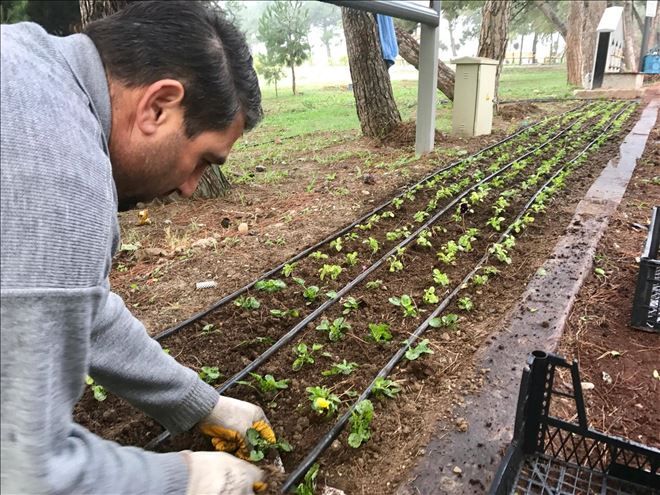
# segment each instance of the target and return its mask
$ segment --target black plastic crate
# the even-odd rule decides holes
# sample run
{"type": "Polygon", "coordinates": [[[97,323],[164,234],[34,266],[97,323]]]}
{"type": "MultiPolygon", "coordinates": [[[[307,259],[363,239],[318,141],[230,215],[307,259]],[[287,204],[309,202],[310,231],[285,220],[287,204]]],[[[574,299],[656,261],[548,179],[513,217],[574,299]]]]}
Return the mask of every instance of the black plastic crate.
{"type": "Polygon", "coordinates": [[[660,244],[660,209],[657,205],[653,210],[651,222],[648,235],[640,261],[640,265],[632,311],[632,326],[637,329],[649,331],[660,331],[660,262],[658,252],[660,244]]]}
{"type": "Polygon", "coordinates": [[[606,435],[588,428],[577,362],[569,363],[561,357],[536,351],[528,359],[527,366],[524,371],[518,399],[513,440],[509,446],[499,467],[490,490],[490,495],[521,494],[573,495],[602,494],[660,494],[660,450],[620,438],[606,435]],[[574,407],[576,422],[559,419],[551,414],[551,407],[555,401],[562,398],[574,407]],[[555,377],[559,367],[569,370],[572,391],[556,390],[555,377]]]}

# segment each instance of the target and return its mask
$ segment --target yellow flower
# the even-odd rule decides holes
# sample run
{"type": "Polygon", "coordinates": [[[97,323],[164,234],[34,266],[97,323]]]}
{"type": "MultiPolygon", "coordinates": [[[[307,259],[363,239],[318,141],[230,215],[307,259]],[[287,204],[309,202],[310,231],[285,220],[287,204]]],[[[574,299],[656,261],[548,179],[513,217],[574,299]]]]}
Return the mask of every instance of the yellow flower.
{"type": "Polygon", "coordinates": [[[330,403],[327,399],[320,397],[319,397],[314,400],[314,403],[315,409],[327,409],[330,407],[330,403]]]}

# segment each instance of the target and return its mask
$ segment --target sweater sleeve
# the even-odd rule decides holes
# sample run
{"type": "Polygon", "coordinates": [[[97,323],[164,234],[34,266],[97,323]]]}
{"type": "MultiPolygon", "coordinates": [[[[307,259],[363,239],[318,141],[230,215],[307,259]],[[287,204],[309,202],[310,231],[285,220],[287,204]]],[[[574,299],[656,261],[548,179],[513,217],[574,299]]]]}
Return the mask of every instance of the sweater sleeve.
{"type": "Polygon", "coordinates": [[[159,343],[149,337],[143,325],[129,312],[121,298],[111,292],[94,325],[91,337],[91,351],[90,374],[95,380],[109,390],[125,399],[158,421],[171,432],[175,434],[190,428],[211,411],[218,399],[218,393],[210,386],[201,380],[195,372],[179,363],[163,351],[159,343]]]}
{"type": "Polygon", "coordinates": [[[2,409],[1,448],[2,465],[1,492],[11,494],[70,494],[74,493],[117,494],[180,494],[185,492],[188,476],[185,461],[179,453],[158,454],[133,447],[124,447],[98,437],[72,421],[71,411],[83,388],[89,342],[84,330],[90,327],[98,311],[105,303],[107,291],[96,287],[81,289],[2,289],[0,311],[2,321],[1,342],[2,371],[0,392],[2,409]]]}

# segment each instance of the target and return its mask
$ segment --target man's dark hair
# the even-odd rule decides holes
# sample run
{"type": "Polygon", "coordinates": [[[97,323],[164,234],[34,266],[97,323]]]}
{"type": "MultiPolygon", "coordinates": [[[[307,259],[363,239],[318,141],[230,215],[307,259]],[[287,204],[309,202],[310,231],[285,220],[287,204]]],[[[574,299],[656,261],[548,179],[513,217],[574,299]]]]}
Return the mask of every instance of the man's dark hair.
{"type": "Polygon", "coordinates": [[[197,1],[141,1],[132,3],[117,13],[88,24],[83,32],[91,38],[98,50],[106,70],[111,76],[129,87],[145,86],[166,78],[179,80],[186,90],[183,102],[186,133],[190,139],[204,131],[223,130],[231,124],[239,113],[243,114],[246,131],[252,129],[262,119],[261,95],[252,57],[244,36],[229,20],[197,1]]]}

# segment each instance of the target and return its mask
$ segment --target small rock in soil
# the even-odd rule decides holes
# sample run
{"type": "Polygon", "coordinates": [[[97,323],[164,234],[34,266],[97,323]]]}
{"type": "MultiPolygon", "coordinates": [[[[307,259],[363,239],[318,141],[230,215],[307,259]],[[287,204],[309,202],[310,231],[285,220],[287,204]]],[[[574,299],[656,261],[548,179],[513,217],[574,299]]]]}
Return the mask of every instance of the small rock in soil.
{"type": "Polygon", "coordinates": [[[469,426],[468,422],[465,418],[461,417],[460,417],[456,419],[455,424],[456,425],[458,430],[462,432],[466,432],[468,430],[469,426]]]}
{"type": "Polygon", "coordinates": [[[262,165],[258,165],[255,167],[255,171],[258,172],[264,172],[266,171],[266,167],[262,165]]]}
{"type": "Polygon", "coordinates": [[[363,181],[365,184],[372,185],[376,183],[376,180],[374,175],[372,174],[364,174],[363,177],[363,181]]]}
{"type": "Polygon", "coordinates": [[[244,222],[243,222],[239,224],[238,228],[238,232],[241,234],[247,234],[248,230],[248,224],[244,222]]]}
{"type": "Polygon", "coordinates": [[[581,385],[582,390],[585,391],[589,391],[594,389],[595,387],[596,386],[592,383],[590,382],[582,382],[581,385]]]}
{"type": "Polygon", "coordinates": [[[221,220],[220,224],[223,228],[227,228],[230,226],[231,222],[229,218],[226,217],[221,220]]]}
{"type": "Polygon", "coordinates": [[[462,469],[460,467],[456,466],[453,468],[453,472],[458,475],[461,475],[462,473],[462,469]]]}
{"type": "Polygon", "coordinates": [[[451,339],[449,333],[445,332],[441,335],[441,339],[444,341],[450,341],[451,339]]]}
{"type": "Polygon", "coordinates": [[[338,451],[342,449],[342,446],[340,441],[338,440],[334,440],[331,445],[331,450],[336,451],[338,451]]]}

